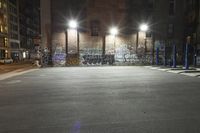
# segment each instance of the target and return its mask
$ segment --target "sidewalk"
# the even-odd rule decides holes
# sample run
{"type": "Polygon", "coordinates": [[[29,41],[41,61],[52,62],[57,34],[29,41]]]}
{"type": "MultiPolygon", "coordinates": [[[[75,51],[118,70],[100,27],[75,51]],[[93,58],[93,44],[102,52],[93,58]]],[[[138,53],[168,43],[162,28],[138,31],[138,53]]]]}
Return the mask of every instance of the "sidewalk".
{"type": "Polygon", "coordinates": [[[9,64],[2,65],[1,63],[0,68],[0,74],[2,74],[14,71],[21,69],[30,69],[34,67],[32,63],[27,61],[26,62],[22,62],[9,64]]]}
{"type": "Polygon", "coordinates": [[[153,70],[156,70],[163,71],[171,73],[180,74],[187,76],[196,77],[200,78],[200,69],[199,67],[195,67],[194,69],[194,67],[190,67],[190,69],[188,70],[185,69],[181,66],[177,66],[177,68],[173,68],[161,66],[147,66],[145,67],[153,70]]]}
{"type": "Polygon", "coordinates": [[[23,74],[29,72],[37,70],[38,67],[34,65],[30,62],[19,62],[21,63],[17,63],[2,65],[0,65],[0,81],[11,77],[23,74]]]}

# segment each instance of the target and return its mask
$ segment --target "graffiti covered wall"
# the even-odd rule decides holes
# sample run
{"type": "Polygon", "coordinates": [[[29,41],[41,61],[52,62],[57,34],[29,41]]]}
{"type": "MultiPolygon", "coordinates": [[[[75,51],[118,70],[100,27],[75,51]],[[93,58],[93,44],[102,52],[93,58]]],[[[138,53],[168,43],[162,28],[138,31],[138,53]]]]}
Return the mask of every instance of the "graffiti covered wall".
{"type": "Polygon", "coordinates": [[[101,36],[92,36],[88,33],[79,33],[79,54],[78,56],[77,32],[69,32],[68,39],[68,55],[66,55],[66,46],[65,48],[66,42],[65,43],[66,38],[65,33],[58,33],[53,35],[53,58],[54,66],[75,65],[87,65],[85,66],[92,65],[106,65],[104,64],[112,65],[125,64],[123,65],[132,64],[147,64],[151,62],[150,49],[151,51],[150,41],[146,40],[139,41],[138,47],[136,48],[136,35],[118,36],[111,36],[107,35],[105,41],[105,55],[101,54],[103,53],[103,37],[101,36]],[[144,46],[144,45],[146,45],[146,51],[144,46]]]}
{"type": "Polygon", "coordinates": [[[56,66],[65,66],[66,60],[66,50],[65,43],[66,45],[65,38],[66,38],[65,33],[54,33],[52,37],[52,57],[53,65],[56,66]]]}

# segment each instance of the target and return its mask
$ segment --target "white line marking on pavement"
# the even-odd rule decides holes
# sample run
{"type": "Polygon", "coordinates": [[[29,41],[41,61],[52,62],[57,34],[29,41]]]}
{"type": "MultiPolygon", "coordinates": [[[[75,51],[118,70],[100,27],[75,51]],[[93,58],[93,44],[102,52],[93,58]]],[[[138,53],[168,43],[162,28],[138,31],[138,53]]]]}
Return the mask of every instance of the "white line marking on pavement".
{"type": "Polygon", "coordinates": [[[5,83],[7,84],[14,84],[22,82],[21,80],[13,80],[11,81],[5,83]]]}
{"type": "Polygon", "coordinates": [[[153,70],[156,70],[163,71],[171,73],[184,75],[187,76],[200,78],[200,72],[197,71],[200,71],[199,67],[198,69],[197,67],[196,71],[192,70],[180,70],[176,69],[178,70],[173,70],[170,68],[163,68],[155,67],[151,67],[147,66],[149,67],[145,67],[153,70]]]}
{"type": "Polygon", "coordinates": [[[41,77],[45,77],[47,75],[40,74],[42,75],[38,75],[41,77]]]}
{"type": "Polygon", "coordinates": [[[198,77],[200,74],[200,73],[180,73],[183,75],[194,77],[198,77]]]}
{"type": "Polygon", "coordinates": [[[4,74],[1,74],[0,77],[0,81],[3,80],[13,77],[21,75],[27,73],[32,72],[40,69],[32,69],[30,70],[26,70],[21,72],[17,72],[20,70],[18,70],[4,74]]]}
{"type": "Polygon", "coordinates": [[[168,71],[170,69],[159,69],[157,70],[164,71],[168,71]]]}
{"type": "Polygon", "coordinates": [[[168,70],[170,71],[166,71],[172,73],[179,74],[185,71],[182,70],[168,70]]]}
{"type": "Polygon", "coordinates": [[[153,67],[149,69],[155,70],[158,70],[160,68],[158,67],[153,67]]]}

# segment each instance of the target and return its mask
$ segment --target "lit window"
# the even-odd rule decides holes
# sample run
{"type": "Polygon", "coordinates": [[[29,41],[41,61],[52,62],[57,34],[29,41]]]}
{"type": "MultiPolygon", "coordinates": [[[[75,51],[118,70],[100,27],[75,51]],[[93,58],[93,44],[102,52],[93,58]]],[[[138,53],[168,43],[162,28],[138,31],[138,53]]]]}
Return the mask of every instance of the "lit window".
{"type": "Polygon", "coordinates": [[[0,28],[0,32],[3,32],[3,26],[1,24],[0,28]]]}
{"type": "Polygon", "coordinates": [[[8,27],[6,26],[4,27],[6,34],[8,31],[8,27]]]}
{"type": "Polygon", "coordinates": [[[8,45],[8,39],[6,38],[4,38],[4,43],[6,48],[8,45]]]}
{"type": "Polygon", "coordinates": [[[3,5],[4,8],[7,8],[7,6],[5,2],[3,5]]]}

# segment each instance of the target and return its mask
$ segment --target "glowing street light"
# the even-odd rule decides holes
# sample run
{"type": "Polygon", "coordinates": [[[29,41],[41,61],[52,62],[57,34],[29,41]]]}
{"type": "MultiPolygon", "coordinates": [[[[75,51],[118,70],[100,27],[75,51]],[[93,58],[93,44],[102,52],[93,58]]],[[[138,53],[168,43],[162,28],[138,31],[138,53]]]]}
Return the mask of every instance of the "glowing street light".
{"type": "Polygon", "coordinates": [[[115,34],[116,36],[119,32],[117,27],[112,27],[110,30],[110,34],[115,36],[115,34]]]}
{"type": "Polygon", "coordinates": [[[139,28],[141,29],[139,30],[144,32],[148,31],[149,27],[147,24],[141,24],[139,28]]]}
{"type": "Polygon", "coordinates": [[[73,31],[75,34],[75,30],[76,32],[77,36],[76,34],[77,38],[77,53],[79,57],[79,46],[80,48],[79,43],[79,29],[78,28],[79,26],[77,21],[72,19],[72,21],[71,19],[68,23],[68,28],[65,33],[66,35],[66,41],[65,39],[66,43],[66,59],[67,61],[68,51],[68,43],[69,39],[68,41],[68,35],[70,32],[68,31],[73,31]]]}
{"type": "Polygon", "coordinates": [[[78,28],[78,24],[76,20],[70,20],[68,24],[69,28],[73,29],[77,29],[78,28]]]}
{"type": "Polygon", "coordinates": [[[117,27],[114,27],[110,28],[110,33],[113,37],[114,35],[114,53],[116,53],[116,49],[115,51],[116,45],[115,47],[116,43],[116,36],[119,32],[118,28],[117,27]]]}
{"type": "MultiPolygon", "coordinates": [[[[139,26],[139,31],[138,29],[137,34],[136,47],[136,54],[138,50],[139,36],[139,32],[144,32],[146,35],[146,33],[149,29],[149,26],[146,24],[144,23],[139,26]]],[[[146,50],[146,36],[145,38],[145,52],[146,50]]]]}

